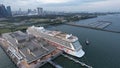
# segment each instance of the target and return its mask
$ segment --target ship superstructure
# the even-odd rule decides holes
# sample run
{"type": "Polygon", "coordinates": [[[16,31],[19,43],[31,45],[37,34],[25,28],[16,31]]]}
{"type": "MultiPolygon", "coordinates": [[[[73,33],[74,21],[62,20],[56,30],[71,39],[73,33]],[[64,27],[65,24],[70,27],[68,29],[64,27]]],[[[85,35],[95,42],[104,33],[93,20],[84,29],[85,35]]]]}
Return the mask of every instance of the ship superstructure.
{"type": "Polygon", "coordinates": [[[79,39],[75,36],[74,36],[71,34],[64,33],[60,31],[52,31],[44,29],[44,27],[39,27],[31,26],[33,27],[29,27],[27,30],[27,33],[30,34],[34,35],[34,36],[43,38],[44,39],[50,43],[51,44],[55,46],[59,49],[62,50],[67,53],[74,56],[78,57],[82,57],[85,53],[82,49],[82,47],[78,40],[79,39]]]}

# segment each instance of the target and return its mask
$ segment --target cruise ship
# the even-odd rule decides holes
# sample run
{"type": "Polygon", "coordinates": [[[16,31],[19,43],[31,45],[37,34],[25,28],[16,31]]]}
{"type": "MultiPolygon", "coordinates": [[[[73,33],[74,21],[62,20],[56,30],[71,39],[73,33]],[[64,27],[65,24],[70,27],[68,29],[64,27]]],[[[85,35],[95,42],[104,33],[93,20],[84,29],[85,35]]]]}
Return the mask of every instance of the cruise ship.
{"type": "Polygon", "coordinates": [[[43,28],[45,27],[38,27],[32,26],[28,28],[26,32],[29,34],[31,34],[37,37],[39,37],[43,39],[56,47],[61,50],[68,54],[72,55],[73,56],[80,57],[84,56],[85,53],[82,49],[82,47],[78,40],[79,39],[75,36],[74,36],[71,34],[64,33],[60,31],[52,31],[45,29],[43,28]]]}

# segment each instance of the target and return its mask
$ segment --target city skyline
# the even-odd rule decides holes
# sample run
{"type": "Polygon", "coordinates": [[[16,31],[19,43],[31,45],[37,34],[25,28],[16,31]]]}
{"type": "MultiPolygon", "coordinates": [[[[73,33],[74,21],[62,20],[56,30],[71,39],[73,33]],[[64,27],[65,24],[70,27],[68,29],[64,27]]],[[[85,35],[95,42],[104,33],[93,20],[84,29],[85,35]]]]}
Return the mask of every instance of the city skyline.
{"type": "Polygon", "coordinates": [[[16,0],[16,2],[15,2],[12,0],[1,0],[1,4],[8,5],[6,6],[10,5],[11,6],[13,11],[15,11],[19,9],[20,8],[23,10],[32,9],[36,9],[34,8],[41,7],[45,9],[45,10],[56,11],[60,11],[75,12],[85,12],[83,11],[90,12],[116,12],[120,11],[119,5],[120,7],[120,1],[118,0],[117,1],[111,0],[16,0]]]}

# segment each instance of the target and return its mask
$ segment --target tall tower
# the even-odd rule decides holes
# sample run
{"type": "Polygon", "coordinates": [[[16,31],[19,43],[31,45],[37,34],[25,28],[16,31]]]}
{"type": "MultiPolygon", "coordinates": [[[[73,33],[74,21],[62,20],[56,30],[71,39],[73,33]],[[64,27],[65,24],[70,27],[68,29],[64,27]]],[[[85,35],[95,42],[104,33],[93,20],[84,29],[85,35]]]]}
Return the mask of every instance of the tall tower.
{"type": "Polygon", "coordinates": [[[7,7],[8,16],[12,16],[12,13],[11,8],[12,7],[8,6],[7,7]]]}
{"type": "Polygon", "coordinates": [[[38,7],[37,9],[38,15],[43,15],[43,8],[38,7]]]}
{"type": "Polygon", "coordinates": [[[30,9],[28,9],[28,14],[32,12],[32,10],[30,9]]]}
{"type": "Polygon", "coordinates": [[[4,5],[2,4],[0,4],[0,17],[6,17],[8,14],[6,9],[4,5]]]}

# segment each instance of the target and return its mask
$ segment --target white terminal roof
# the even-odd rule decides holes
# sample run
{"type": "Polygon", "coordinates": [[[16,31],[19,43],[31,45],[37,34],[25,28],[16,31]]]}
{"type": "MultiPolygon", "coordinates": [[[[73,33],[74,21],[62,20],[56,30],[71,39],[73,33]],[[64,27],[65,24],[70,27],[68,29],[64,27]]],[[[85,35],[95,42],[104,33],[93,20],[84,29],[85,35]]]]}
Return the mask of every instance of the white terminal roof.
{"type": "Polygon", "coordinates": [[[20,31],[15,31],[17,32],[6,33],[2,34],[3,38],[4,38],[12,44],[14,46],[10,46],[16,48],[16,46],[19,50],[19,53],[26,58],[27,62],[30,63],[36,60],[41,58],[46,55],[52,52],[56,49],[55,47],[49,44],[45,41],[39,38],[37,38],[31,35],[29,35],[20,31]]]}

